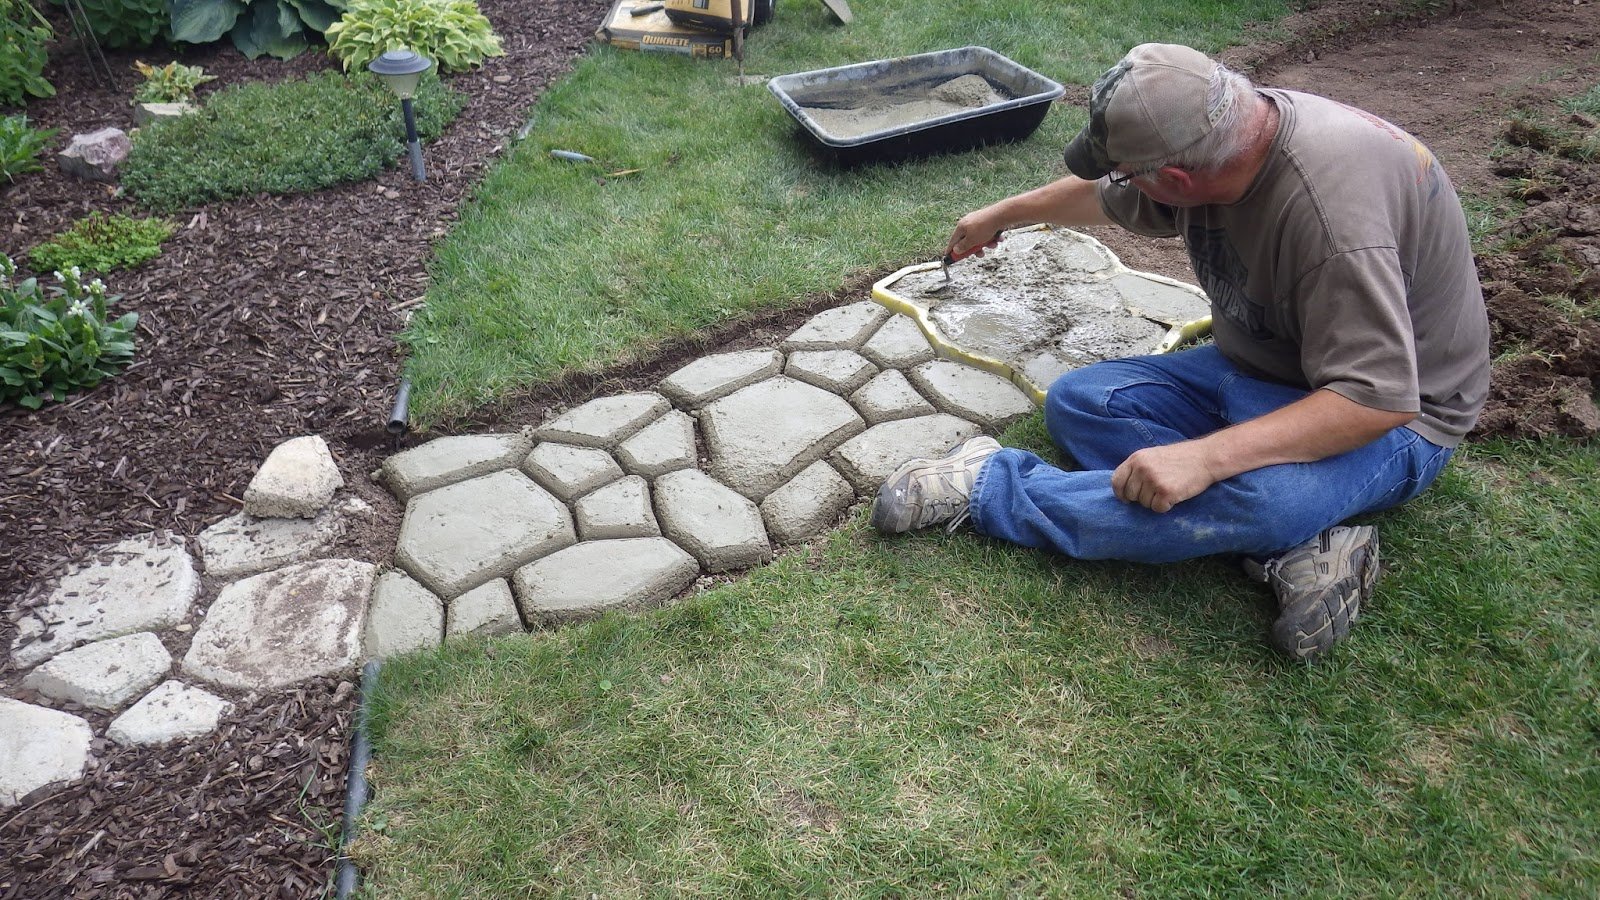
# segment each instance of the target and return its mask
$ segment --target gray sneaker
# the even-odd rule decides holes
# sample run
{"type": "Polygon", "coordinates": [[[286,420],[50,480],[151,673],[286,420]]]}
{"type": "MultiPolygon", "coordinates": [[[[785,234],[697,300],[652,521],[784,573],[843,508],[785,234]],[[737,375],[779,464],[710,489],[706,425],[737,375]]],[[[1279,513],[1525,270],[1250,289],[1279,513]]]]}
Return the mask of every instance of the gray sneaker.
{"type": "Polygon", "coordinates": [[[899,533],[945,522],[956,524],[966,519],[969,498],[982,464],[1002,447],[998,442],[988,436],[977,436],[960,443],[940,459],[915,458],[904,463],[890,475],[878,492],[872,511],[871,522],[874,528],[885,534],[899,533]]]}
{"type": "Polygon", "coordinates": [[[1370,526],[1338,526],[1322,531],[1317,537],[1264,564],[1246,560],[1246,570],[1258,580],[1270,584],[1279,602],[1279,616],[1272,629],[1272,644],[1286,654],[1306,662],[1315,662],[1347,636],[1351,625],[1359,618],[1362,604],[1370,600],[1379,574],[1379,543],[1376,529],[1370,526]]]}

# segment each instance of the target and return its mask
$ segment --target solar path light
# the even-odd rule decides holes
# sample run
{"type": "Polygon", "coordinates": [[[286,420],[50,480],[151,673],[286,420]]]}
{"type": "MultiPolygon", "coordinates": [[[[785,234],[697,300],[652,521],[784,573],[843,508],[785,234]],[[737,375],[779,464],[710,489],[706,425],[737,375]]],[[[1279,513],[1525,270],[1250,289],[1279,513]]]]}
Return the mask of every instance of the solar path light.
{"type": "Polygon", "coordinates": [[[368,65],[368,69],[379,77],[401,100],[412,170],[415,180],[420,182],[426,179],[413,108],[413,100],[423,75],[433,65],[430,60],[408,49],[386,51],[368,65]]]}

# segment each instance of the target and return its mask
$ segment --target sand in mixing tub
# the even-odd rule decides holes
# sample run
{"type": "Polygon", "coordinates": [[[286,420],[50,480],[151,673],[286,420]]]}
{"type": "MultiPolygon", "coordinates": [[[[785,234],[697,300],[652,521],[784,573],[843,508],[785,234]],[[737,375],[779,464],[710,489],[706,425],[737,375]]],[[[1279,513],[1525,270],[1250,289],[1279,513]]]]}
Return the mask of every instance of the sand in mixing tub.
{"type": "Polygon", "coordinates": [[[980,75],[968,74],[936,84],[897,88],[891,91],[876,91],[865,88],[830,95],[826,100],[810,101],[818,105],[803,104],[802,108],[827,134],[839,138],[851,138],[896,128],[952,114],[980,108],[1009,99],[980,75]]]}

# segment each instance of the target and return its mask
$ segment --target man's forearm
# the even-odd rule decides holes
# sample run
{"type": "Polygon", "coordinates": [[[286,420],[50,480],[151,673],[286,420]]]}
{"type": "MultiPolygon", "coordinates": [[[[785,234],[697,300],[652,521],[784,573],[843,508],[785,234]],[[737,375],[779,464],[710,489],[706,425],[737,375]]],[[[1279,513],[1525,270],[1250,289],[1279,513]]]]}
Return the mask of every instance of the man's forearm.
{"type": "Polygon", "coordinates": [[[1102,209],[1095,183],[1069,176],[1002,201],[1009,219],[1008,227],[1044,223],[1066,227],[1071,227],[1112,224],[1102,209]]]}
{"type": "Polygon", "coordinates": [[[1374,409],[1355,402],[1331,390],[1322,389],[1266,415],[1219,431],[1200,439],[1210,471],[1217,481],[1270,465],[1317,461],[1364,446],[1392,429],[1411,422],[1416,414],[1374,409]]]}

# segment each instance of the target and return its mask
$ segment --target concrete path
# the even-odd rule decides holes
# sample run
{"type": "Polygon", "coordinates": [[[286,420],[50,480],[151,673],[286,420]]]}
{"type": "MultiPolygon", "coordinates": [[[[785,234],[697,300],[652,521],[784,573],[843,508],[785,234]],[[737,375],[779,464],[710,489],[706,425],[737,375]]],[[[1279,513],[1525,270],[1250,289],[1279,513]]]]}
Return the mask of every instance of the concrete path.
{"type": "Polygon", "coordinates": [[[215,524],[190,543],[162,533],[125,540],[18,599],[18,635],[9,653],[23,700],[0,697],[0,809],[52,784],[83,777],[96,730],[75,709],[113,715],[102,736],[122,745],[167,743],[208,733],[240,697],[269,693],[314,676],[352,671],[362,660],[435,647],[449,636],[504,634],[580,621],[614,609],[639,610],[668,601],[704,575],[761,566],[780,545],[804,541],[833,527],[853,504],[872,495],[890,471],[911,456],[936,456],[979,431],[996,432],[1034,409],[1027,395],[1005,378],[937,357],[915,323],[870,300],[820,312],[775,347],[707,355],[684,366],[647,390],[603,396],[506,433],[442,437],[393,456],[374,474],[406,508],[391,567],[325,557],[350,520],[372,511],[358,500],[338,497],[342,482],[322,438],[305,435],[275,448],[247,490],[245,512],[215,524]]]}

